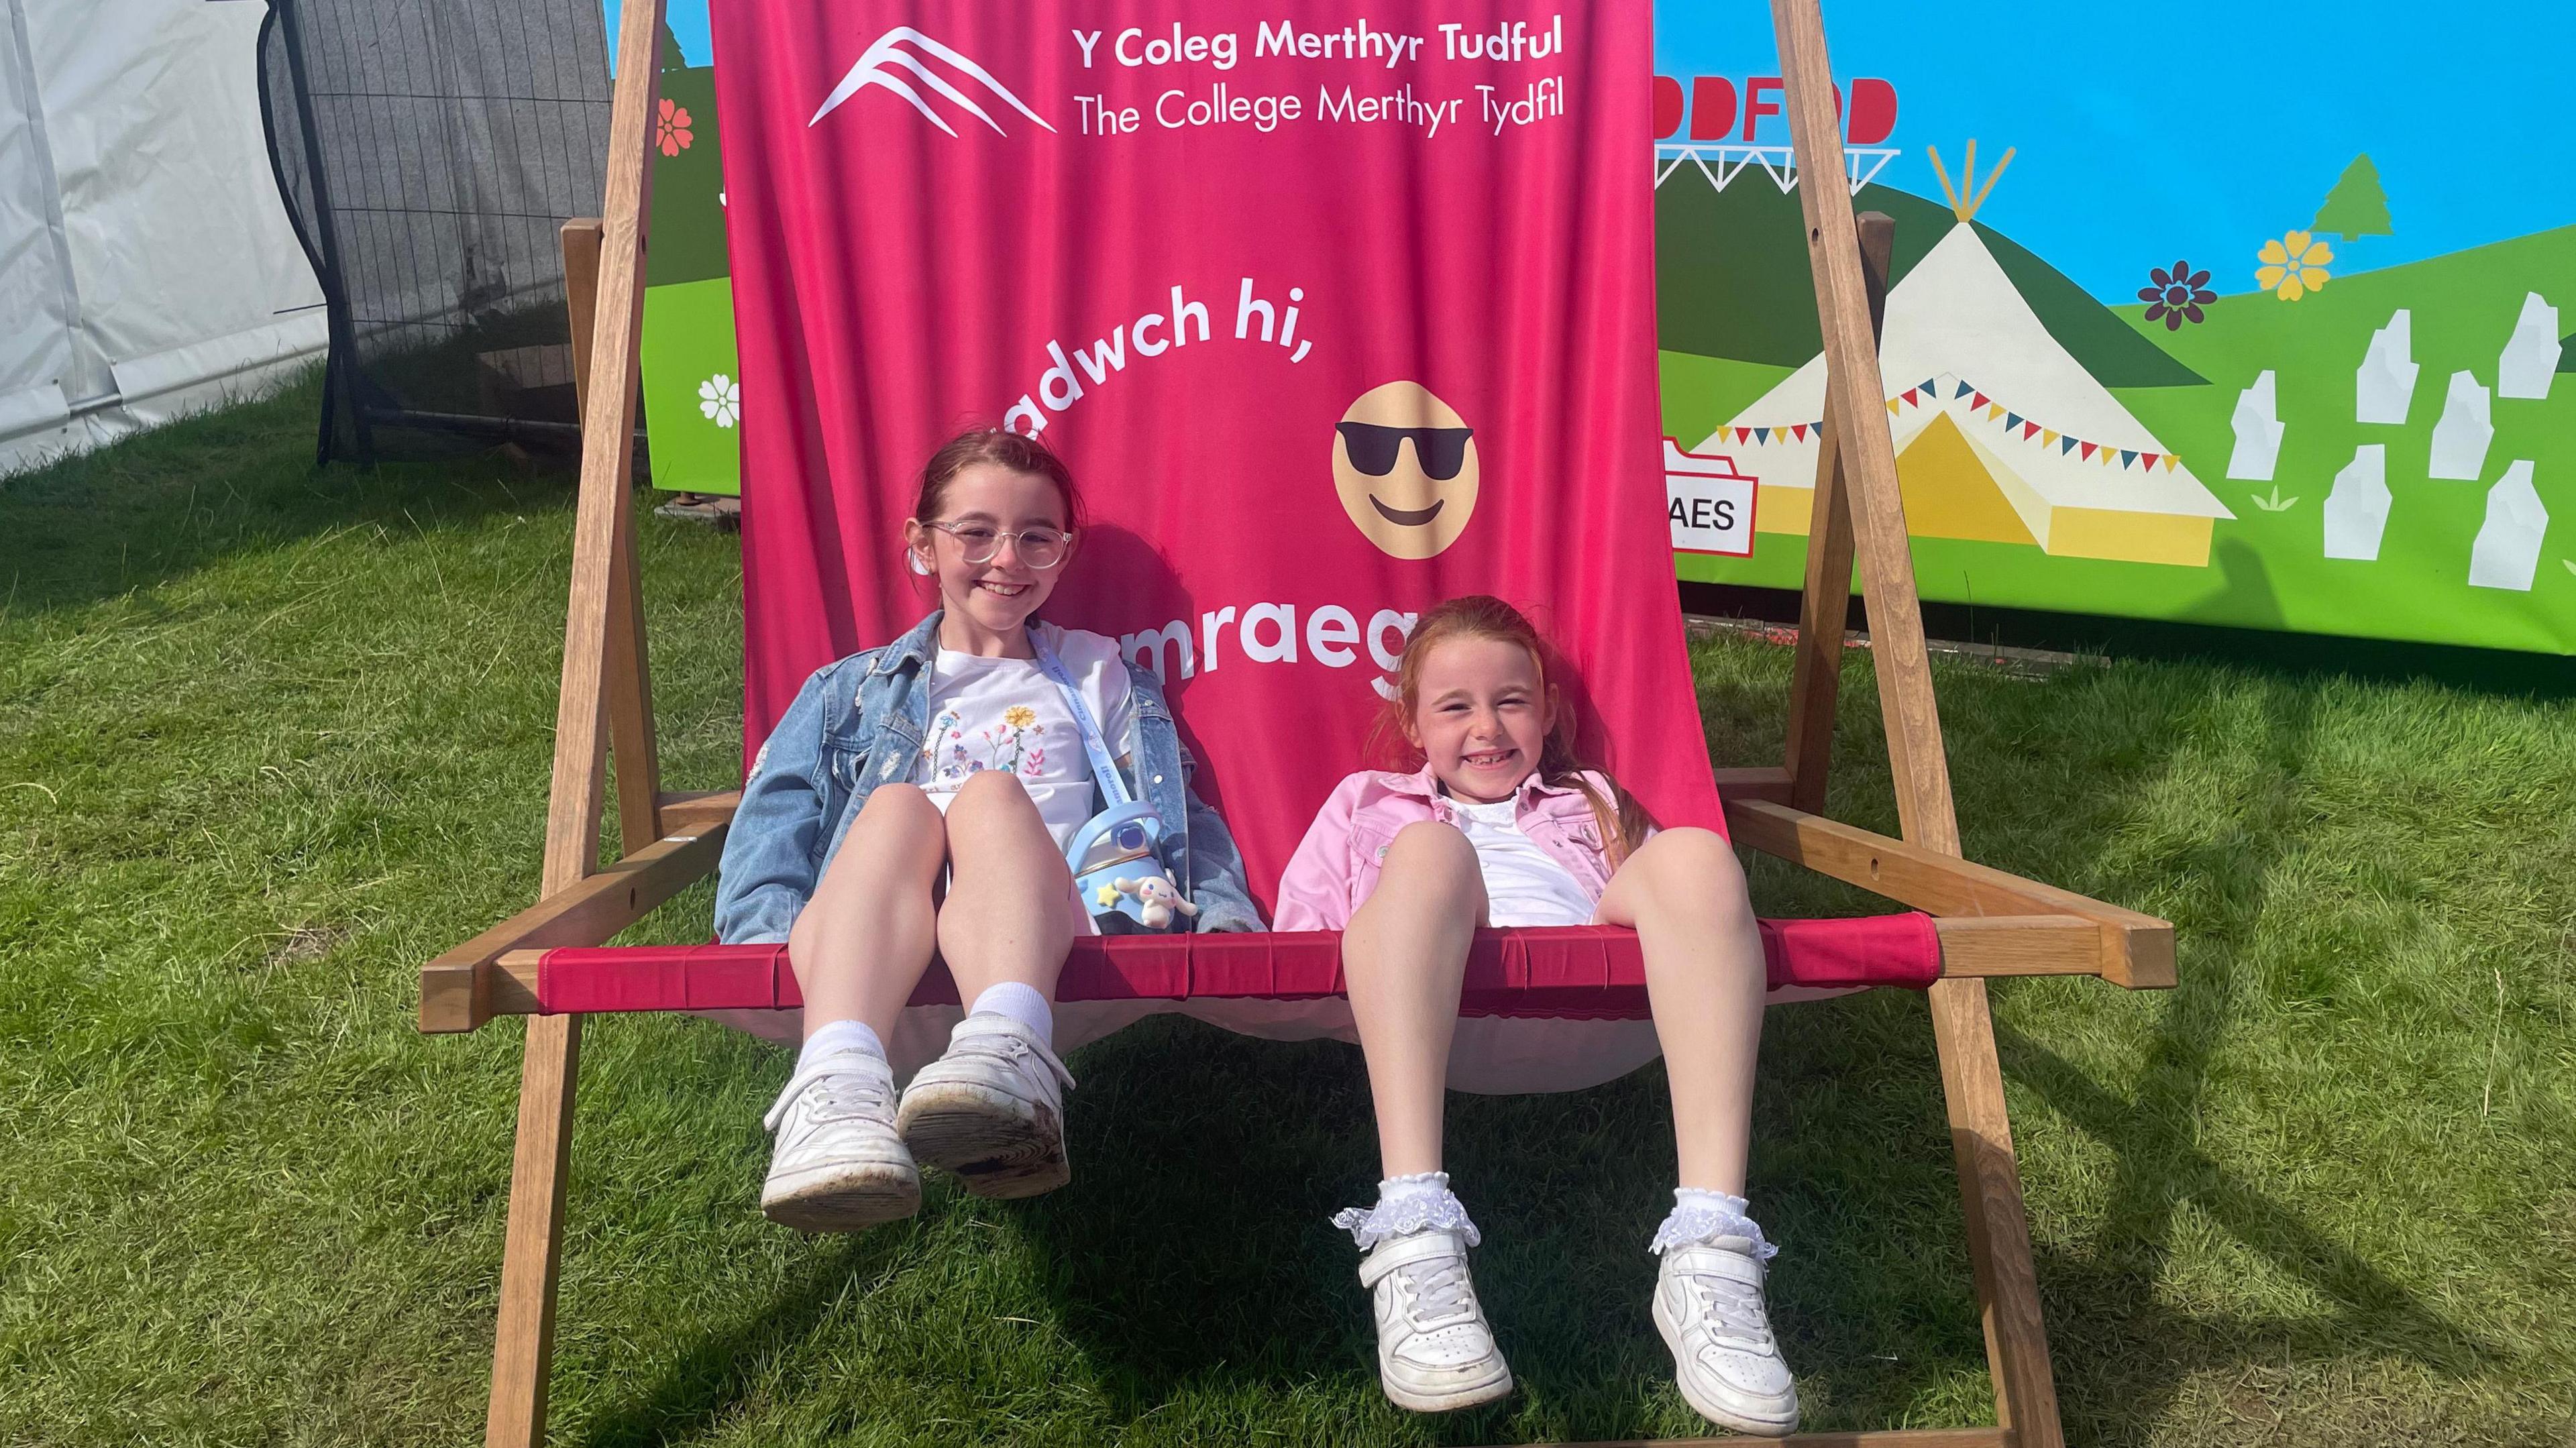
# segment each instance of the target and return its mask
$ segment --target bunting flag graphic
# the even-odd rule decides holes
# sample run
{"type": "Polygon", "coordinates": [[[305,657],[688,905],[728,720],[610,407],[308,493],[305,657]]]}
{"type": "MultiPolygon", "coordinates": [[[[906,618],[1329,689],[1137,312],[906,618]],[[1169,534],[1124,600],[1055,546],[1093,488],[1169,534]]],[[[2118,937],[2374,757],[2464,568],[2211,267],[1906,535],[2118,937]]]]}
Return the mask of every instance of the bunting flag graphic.
{"type": "MultiPolygon", "coordinates": [[[[1928,406],[1947,410],[1964,398],[1967,405],[1963,420],[1999,423],[2006,439],[2055,448],[2060,455],[2110,466],[2116,457],[2118,468],[2175,471],[2180,461],[2172,452],[2120,448],[2088,440],[2011,409],[1965,379],[1944,374],[1925,380],[1883,400],[1890,415],[1899,417],[1907,406],[1928,406]]],[[[1822,420],[1784,425],[1732,426],[1718,429],[1721,437],[1731,433],[1736,443],[1766,444],[1810,441],[1821,436],[1822,420]]]]}

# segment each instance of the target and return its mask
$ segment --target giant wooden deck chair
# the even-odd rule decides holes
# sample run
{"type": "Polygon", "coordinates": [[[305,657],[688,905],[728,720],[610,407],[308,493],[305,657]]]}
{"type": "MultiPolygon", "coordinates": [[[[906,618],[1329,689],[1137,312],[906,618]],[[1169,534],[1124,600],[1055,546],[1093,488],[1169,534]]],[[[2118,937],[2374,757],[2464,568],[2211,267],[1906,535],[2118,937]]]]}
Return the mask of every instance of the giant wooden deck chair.
{"type": "MultiPolygon", "coordinates": [[[[2174,983],[2173,933],[2167,923],[1962,860],[1877,365],[1874,330],[1891,241],[1885,217],[1856,218],[1844,186],[1801,186],[1830,379],[1783,767],[1720,770],[1734,840],[1871,891],[1915,912],[1853,921],[1765,922],[1773,984],[1900,985],[1927,990],[1999,1420],[1986,1429],[1812,1435],[1797,1442],[2053,1446],[2062,1441],[2028,1232],[1985,989],[1987,976],[2087,974],[2133,989],[2174,983]],[[1872,613],[1876,670],[1904,839],[1891,839],[1820,816],[1854,556],[1872,613]]],[[[470,1031],[501,1015],[529,1015],[487,1437],[496,1448],[542,1441],[581,1016],[598,1012],[795,1006],[785,947],[597,948],[716,865],[738,793],[664,792],[658,774],[630,503],[646,198],[661,0],[625,0],[603,221],[567,225],[564,241],[584,404],[584,453],[540,901],[425,966],[419,1017],[424,1032],[470,1031]],[[621,856],[601,864],[611,745],[621,856]]],[[[1319,935],[1129,937],[1079,942],[1062,984],[1065,999],[1329,995],[1337,989],[1338,944],[1319,935]]],[[[1492,1013],[1638,1014],[1644,976],[1632,935],[1609,929],[1484,931],[1468,975],[1468,1009],[1492,1013]]],[[[1799,172],[1814,179],[1846,175],[1817,0],[1772,0],[1799,172]]],[[[917,1001],[955,997],[937,969],[917,1001]]]]}

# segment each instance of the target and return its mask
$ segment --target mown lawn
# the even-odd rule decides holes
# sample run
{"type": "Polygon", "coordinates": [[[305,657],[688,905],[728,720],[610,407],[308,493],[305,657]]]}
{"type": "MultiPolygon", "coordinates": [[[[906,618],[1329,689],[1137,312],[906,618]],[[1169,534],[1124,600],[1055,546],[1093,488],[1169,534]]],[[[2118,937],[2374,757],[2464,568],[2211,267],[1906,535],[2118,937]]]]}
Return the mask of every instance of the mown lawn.
{"type": "MultiPolygon", "coordinates": [[[[536,874],[569,535],[568,483],[496,460],[311,473],[307,389],[0,484],[0,1444],[325,1444],[477,1441],[502,1236],[519,1028],[429,1040],[410,1029],[419,961],[528,900],[536,874]]],[[[2141,996],[2083,982],[2007,982],[1994,993],[2067,1423],[2078,1443],[2569,1443],[2576,1420],[2576,710],[2559,700],[2207,663],[2123,661],[2027,683],[1945,667],[1946,725],[1970,853],[2175,920],[2184,986],[2141,996]]],[[[1525,1387],[1509,1405],[1454,1420],[1413,1419],[1378,1398],[1352,1252],[1323,1219],[1374,1179],[1363,1077],[1352,1050],[1249,1042],[1183,1022],[1143,1026],[1077,1057],[1074,1188],[1016,1205],[936,1189],[920,1219],[854,1239],[803,1241],[757,1216],[761,1110],[788,1070],[785,1056],[705,1022],[633,1018],[587,1032],[553,1391],[558,1444],[901,1442],[1441,1443],[1693,1432],[1645,1313],[1648,1235],[1671,1179],[1659,1070],[1574,1096],[1458,1101],[1453,1168],[1488,1230],[1478,1275],[1525,1387]]],[[[1754,1201],[1780,1242],[1775,1309],[1817,1428],[1988,1422],[1984,1367],[1923,1004],[1886,993],[1774,1013],[1759,1106],[1754,1201]]],[[[727,784],[736,761],[739,555],[735,540],[647,518],[641,524],[665,764],[675,787],[727,784]]],[[[1786,651],[1731,638],[1696,655],[1713,753],[1731,764],[1777,760],[1786,651]]],[[[1848,675],[1836,811],[1893,828],[1865,660],[1848,675]]],[[[1773,913],[1849,910],[1855,900],[1765,870],[1757,889],[1773,913]]],[[[647,924],[670,939],[704,931],[703,891],[647,924]]]]}

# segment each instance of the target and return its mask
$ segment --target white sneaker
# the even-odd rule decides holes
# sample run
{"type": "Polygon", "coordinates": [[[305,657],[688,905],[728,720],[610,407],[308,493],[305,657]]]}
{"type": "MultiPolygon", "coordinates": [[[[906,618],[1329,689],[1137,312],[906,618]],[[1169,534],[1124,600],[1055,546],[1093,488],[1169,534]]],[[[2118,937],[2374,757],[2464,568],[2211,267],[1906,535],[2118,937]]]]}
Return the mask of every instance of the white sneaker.
{"type": "Polygon", "coordinates": [[[1720,1237],[1713,1241],[1671,1246],[1662,1253],[1652,1318],[1675,1357],[1678,1387],[1691,1406],[1710,1421],[1749,1435],[1784,1436],[1795,1430],[1800,1414],[1792,1374],[1782,1358],[1767,1319],[1763,1295],[1763,1268],[1748,1237],[1720,1237]]]}
{"type": "Polygon", "coordinates": [[[831,1055],[794,1075],[762,1122],[777,1138],[762,1195],[762,1211],[774,1222],[808,1232],[849,1231],[915,1214],[922,1200],[919,1173],[894,1126],[891,1070],[883,1059],[856,1052],[831,1055]]]}
{"type": "Polygon", "coordinates": [[[1075,1084],[1058,1057],[1022,1023],[995,1013],[970,1014],[954,1029],[947,1053],[918,1072],[901,1097],[894,1125],[919,1162],[957,1173],[970,1193],[984,1197],[1017,1198],[1037,1195],[1065,1185],[1071,1177],[1062,1126],[1062,1092],[1075,1084]]]}
{"type": "Polygon", "coordinates": [[[1360,1280],[1372,1293],[1383,1391],[1394,1404],[1418,1412],[1443,1412],[1495,1401],[1512,1393],[1513,1379],[1478,1303],[1469,1274],[1463,1233],[1449,1229],[1431,1229],[1383,1241],[1361,1262],[1360,1280]]]}

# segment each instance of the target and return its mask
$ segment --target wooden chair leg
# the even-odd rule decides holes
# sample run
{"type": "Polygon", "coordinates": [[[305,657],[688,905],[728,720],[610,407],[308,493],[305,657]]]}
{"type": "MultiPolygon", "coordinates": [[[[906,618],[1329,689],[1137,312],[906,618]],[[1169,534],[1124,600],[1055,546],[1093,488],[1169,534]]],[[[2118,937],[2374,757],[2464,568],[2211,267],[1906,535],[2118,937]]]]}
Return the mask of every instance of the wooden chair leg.
{"type": "Polygon", "coordinates": [[[2012,1431],[2017,1448],[2061,1448],[2063,1440],[2027,1222],[1984,980],[1944,979],[1931,986],[1930,1005],[1967,1226],[1968,1241],[1995,1392],[1998,1424],[2012,1431]]]}
{"type": "MultiPolygon", "coordinates": [[[[1790,696],[1790,714],[1784,766],[1790,777],[1790,805],[1813,815],[1824,811],[1855,546],[1839,432],[1831,404],[1820,436],[1818,470],[1811,505],[1808,553],[1790,696]]],[[[1885,293],[1892,255],[1894,222],[1889,216],[1874,212],[1858,217],[1859,239],[1874,337],[1883,326],[1885,293]]]]}
{"type": "Polygon", "coordinates": [[[547,1392],[575,1097],[580,1017],[531,1017],[528,1022],[486,1438],[487,1448],[533,1448],[544,1441],[547,1392]]]}

